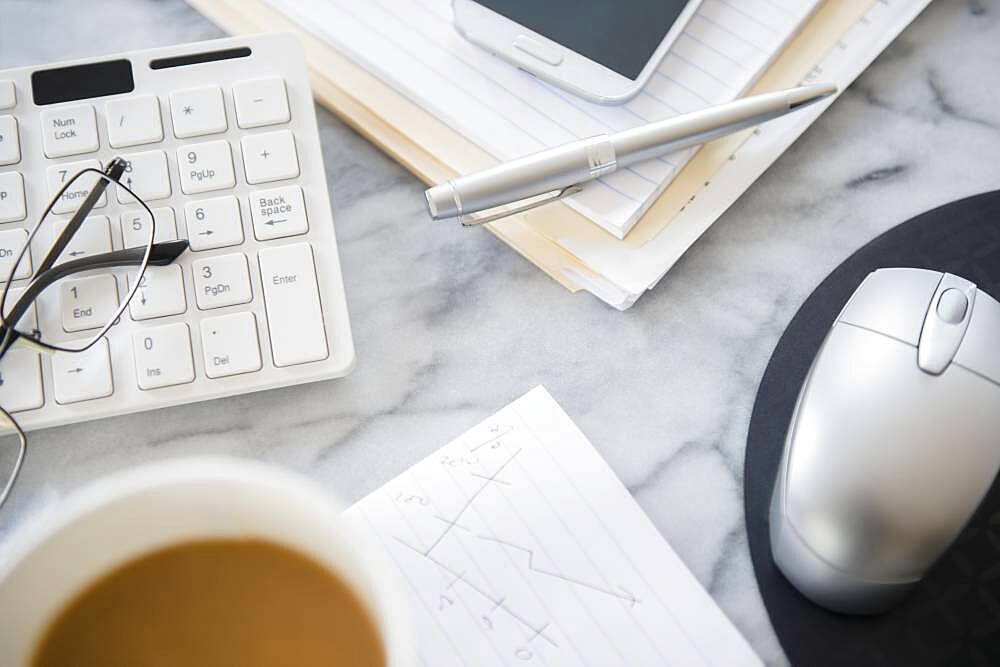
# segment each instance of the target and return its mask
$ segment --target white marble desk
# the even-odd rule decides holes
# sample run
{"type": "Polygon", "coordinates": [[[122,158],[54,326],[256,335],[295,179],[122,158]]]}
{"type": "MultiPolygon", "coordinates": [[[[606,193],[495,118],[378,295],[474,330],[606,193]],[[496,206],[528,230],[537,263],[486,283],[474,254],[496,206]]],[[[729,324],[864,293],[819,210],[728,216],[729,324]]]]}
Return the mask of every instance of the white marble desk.
{"type": "MultiPolygon", "coordinates": [[[[756,589],[748,554],[742,507],[742,472],[746,431],[757,384],[779,334],[814,286],[853,250],[889,227],[926,209],[1000,184],[1000,0],[937,0],[693,248],[653,292],[624,314],[612,310],[586,294],[570,295],[488,233],[428,222],[418,181],[324,110],[318,113],[359,359],[356,371],[345,379],[32,433],[27,463],[9,504],[0,513],[0,538],[69,490],[108,472],[143,462],[196,454],[226,454],[270,461],[319,478],[349,503],[365,494],[539,382],[545,385],[591,439],[707,589],[770,664],[785,662],[756,589]]],[[[0,68],[215,37],[221,32],[179,0],[56,1],[0,0],[0,68]]]]}

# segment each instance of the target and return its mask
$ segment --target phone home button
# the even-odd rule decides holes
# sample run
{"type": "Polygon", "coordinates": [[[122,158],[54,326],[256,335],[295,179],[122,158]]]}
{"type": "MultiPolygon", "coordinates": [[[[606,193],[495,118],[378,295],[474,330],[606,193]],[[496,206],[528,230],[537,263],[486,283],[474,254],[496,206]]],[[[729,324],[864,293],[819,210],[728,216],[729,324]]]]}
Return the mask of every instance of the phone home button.
{"type": "Polygon", "coordinates": [[[521,33],[513,42],[513,46],[518,49],[549,65],[556,66],[560,65],[563,60],[562,54],[556,50],[542,43],[521,33]]]}

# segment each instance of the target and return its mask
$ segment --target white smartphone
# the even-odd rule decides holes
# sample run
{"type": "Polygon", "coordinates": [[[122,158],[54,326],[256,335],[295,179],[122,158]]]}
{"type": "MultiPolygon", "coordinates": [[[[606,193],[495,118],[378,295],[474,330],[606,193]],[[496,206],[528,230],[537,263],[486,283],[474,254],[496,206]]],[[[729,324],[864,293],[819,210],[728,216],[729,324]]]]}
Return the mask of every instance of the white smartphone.
{"type": "Polygon", "coordinates": [[[653,73],[695,12],[701,0],[494,0],[453,0],[454,23],[458,31],[472,42],[544,80],[594,102],[618,105],[636,95],[653,73]]]}

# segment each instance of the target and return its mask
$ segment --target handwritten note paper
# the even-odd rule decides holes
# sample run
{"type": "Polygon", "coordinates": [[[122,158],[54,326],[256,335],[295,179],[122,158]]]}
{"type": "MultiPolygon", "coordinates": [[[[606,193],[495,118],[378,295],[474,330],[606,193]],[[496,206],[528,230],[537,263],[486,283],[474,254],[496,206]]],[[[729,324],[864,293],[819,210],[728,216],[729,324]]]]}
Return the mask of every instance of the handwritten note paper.
{"type": "Polygon", "coordinates": [[[410,591],[422,663],[428,667],[514,665],[571,666],[760,665],[757,656],[679,559],[579,429],[566,416],[544,388],[538,387],[353,506],[346,515],[359,529],[370,531],[388,552],[410,591]]]}

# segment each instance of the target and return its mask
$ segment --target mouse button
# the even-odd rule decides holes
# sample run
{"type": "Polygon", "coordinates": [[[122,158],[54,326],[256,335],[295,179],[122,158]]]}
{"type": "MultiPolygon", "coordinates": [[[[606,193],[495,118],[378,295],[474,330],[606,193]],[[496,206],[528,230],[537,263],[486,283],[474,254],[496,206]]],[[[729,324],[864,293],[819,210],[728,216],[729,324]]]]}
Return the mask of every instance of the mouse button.
{"type": "Polygon", "coordinates": [[[966,332],[954,357],[954,363],[981,375],[1000,385],[1000,356],[997,352],[1000,341],[1000,304],[986,293],[978,291],[970,313],[966,332]]]}
{"type": "Polygon", "coordinates": [[[944,274],[927,311],[921,331],[918,347],[918,366],[925,372],[938,375],[946,369],[956,355],[968,327],[976,295],[976,286],[969,281],[951,274],[944,274]]]}
{"type": "Polygon", "coordinates": [[[969,304],[969,299],[959,288],[949,288],[941,293],[936,308],[937,316],[943,321],[950,324],[958,324],[963,321],[968,310],[969,304]]]}
{"type": "Polygon", "coordinates": [[[920,338],[920,334],[928,308],[942,278],[942,273],[918,269],[895,269],[879,269],[872,273],[862,282],[840,314],[841,321],[884,334],[916,346],[920,338]]]}

